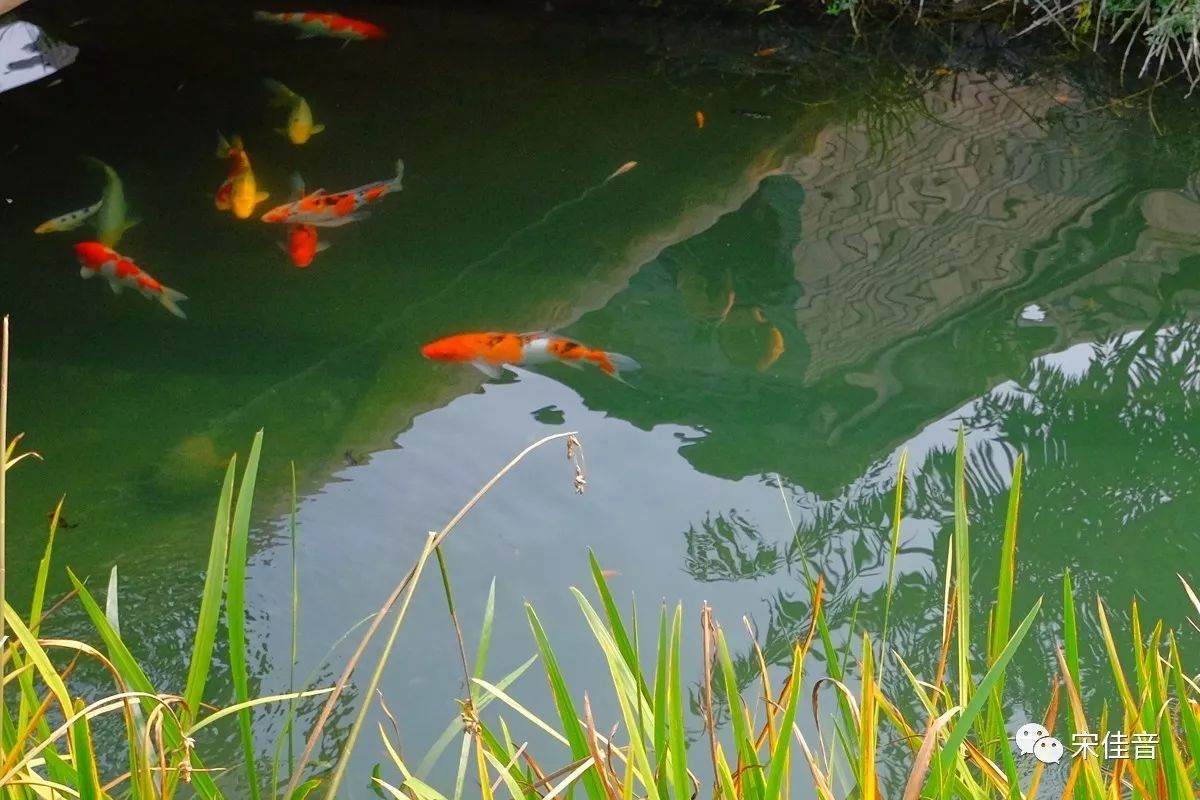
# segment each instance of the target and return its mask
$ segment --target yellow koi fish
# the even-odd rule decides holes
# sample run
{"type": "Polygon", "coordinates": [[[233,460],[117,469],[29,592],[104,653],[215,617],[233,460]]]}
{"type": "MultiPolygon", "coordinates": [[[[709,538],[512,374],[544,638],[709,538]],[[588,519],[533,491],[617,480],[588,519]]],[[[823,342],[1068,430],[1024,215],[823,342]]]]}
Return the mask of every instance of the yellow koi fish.
{"type": "Polygon", "coordinates": [[[239,136],[232,137],[232,141],[228,141],[218,132],[217,158],[229,158],[232,162],[230,171],[226,179],[219,188],[215,196],[215,205],[218,210],[231,210],[235,217],[245,220],[251,216],[256,205],[268,199],[269,193],[258,191],[256,181],[248,155],[239,136]]]}
{"type": "Polygon", "coordinates": [[[292,143],[299,145],[306,143],[312,136],[323,131],[326,127],[321,124],[314,124],[311,109],[305,98],[296,93],[280,82],[270,79],[264,79],[264,85],[275,95],[271,101],[271,106],[286,106],[291,108],[285,128],[275,129],[280,133],[288,137],[292,143]]]}

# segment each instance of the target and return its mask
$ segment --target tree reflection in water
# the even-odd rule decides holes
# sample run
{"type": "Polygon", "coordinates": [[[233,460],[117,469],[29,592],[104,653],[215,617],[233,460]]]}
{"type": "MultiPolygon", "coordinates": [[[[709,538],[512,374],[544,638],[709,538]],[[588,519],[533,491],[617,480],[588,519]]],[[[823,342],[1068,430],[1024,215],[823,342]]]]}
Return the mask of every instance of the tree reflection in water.
{"type": "MultiPolygon", "coordinates": [[[[1189,606],[1174,576],[1161,570],[1164,563],[1185,568],[1198,543],[1194,521],[1200,513],[1195,477],[1200,471],[1200,324],[1177,313],[1165,313],[1145,330],[1082,344],[1035,359],[1021,379],[1007,381],[929,425],[871,467],[839,495],[826,499],[784,481],[783,492],[796,523],[795,534],[780,541],[735,512],[710,513],[686,532],[688,571],[699,581],[775,580],[765,623],[758,626],[756,636],[769,665],[786,664],[793,641],[807,632],[812,611],[804,566],[825,580],[824,608],[840,649],[867,630],[876,638],[883,621],[897,459],[903,446],[909,448],[909,468],[887,648],[898,651],[918,675],[932,674],[941,644],[946,551],[952,526],[953,435],[960,424],[967,430],[968,502],[976,570],[973,576],[978,658],[992,605],[1003,521],[1013,466],[1019,453],[1025,456],[1015,613],[1020,614],[1041,594],[1047,603],[1034,635],[1010,670],[1005,699],[1014,717],[1041,713],[1048,701],[1053,649],[1060,637],[1062,574],[1070,568],[1080,620],[1084,686],[1093,704],[1110,695],[1105,655],[1095,622],[1095,597],[1103,597],[1118,638],[1128,630],[1128,602],[1136,595],[1145,615],[1181,629],[1189,606]]],[[[749,648],[735,658],[739,685],[745,688],[758,679],[757,655],[749,648]]],[[[893,671],[891,685],[903,706],[910,696],[893,671]]],[[[1200,657],[1194,639],[1182,642],[1185,649],[1200,657]]],[[[824,674],[820,665],[808,670],[810,681],[824,674]]],[[[826,657],[817,645],[814,666],[826,657]]]]}

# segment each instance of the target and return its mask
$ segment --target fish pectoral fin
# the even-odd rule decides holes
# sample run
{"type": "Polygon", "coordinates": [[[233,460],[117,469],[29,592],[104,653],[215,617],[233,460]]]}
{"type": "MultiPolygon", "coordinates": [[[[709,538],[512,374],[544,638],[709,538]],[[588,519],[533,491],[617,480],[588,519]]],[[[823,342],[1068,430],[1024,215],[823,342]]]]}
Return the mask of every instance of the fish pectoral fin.
{"type": "Polygon", "coordinates": [[[138,225],[142,222],[142,218],[134,218],[127,220],[123,226],[122,230],[126,231],[138,225]]]}
{"type": "Polygon", "coordinates": [[[316,252],[323,252],[331,247],[331,243],[324,241],[320,241],[315,248],[316,252]]]}
{"type": "Polygon", "coordinates": [[[568,367],[578,370],[583,370],[584,368],[582,364],[578,360],[572,359],[559,359],[559,362],[563,364],[568,367]]]}
{"type": "Polygon", "coordinates": [[[276,243],[279,249],[286,254],[290,253],[289,252],[288,246],[285,242],[281,241],[277,241],[276,243]]]}
{"type": "Polygon", "coordinates": [[[255,203],[261,203],[269,198],[269,193],[264,191],[259,191],[255,196],[255,203]]]}
{"type": "Polygon", "coordinates": [[[284,128],[274,128],[273,131],[285,137],[289,136],[288,131],[284,128]]]}
{"type": "Polygon", "coordinates": [[[310,130],[310,135],[314,135],[322,132],[325,130],[325,126],[322,124],[313,124],[310,130]]]}
{"type": "Polygon", "coordinates": [[[109,280],[109,285],[111,290],[114,295],[118,295],[121,294],[124,288],[124,285],[114,280],[109,280]]]}
{"type": "Polygon", "coordinates": [[[89,279],[93,277],[96,273],[92,270],[85,267],[80,267],[80,277],[84,279],[89,279]]]}
{"type": "Polygon", "coordinates": [[[479,359],[469,362],[491,379],[499,379],[502,375],[503,370],[498,366],[489,362],[479,359]]]}
{"type": "Polygon", "coordinates": [[[299,40],[317,38],[317,34],[305,31],[300,33],[296,38],[299,40]]]}

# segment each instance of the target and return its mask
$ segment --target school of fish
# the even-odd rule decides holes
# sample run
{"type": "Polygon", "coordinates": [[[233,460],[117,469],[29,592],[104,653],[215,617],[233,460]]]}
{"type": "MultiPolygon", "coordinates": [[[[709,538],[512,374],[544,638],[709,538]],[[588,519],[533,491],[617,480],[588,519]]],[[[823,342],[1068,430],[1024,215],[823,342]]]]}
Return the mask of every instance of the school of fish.
{"type": "MultiPolygon", "coordinates": [[[[95,238],[77,242],[73,247],[82,278],[104,277],[114,295],[130,289],[157,303],[174,316],[187,319],[179,303],[188,299],[185,294],[163,284],[127,256],[115,250],[126,231],[139,221],[129,218],[122,181],[112,166],[87,155],[84,160],[104,173],[104,187],[98,201],[45,221],[33,229],[36,234],[72,232],[89,223],[95,229],[95,238]]],[[[623,374],[640,368],[630,356],[598,349],[568,338],[548,333],[479,332],[452,334],[423,346],[420,353],[430,360],[471,364],[490,378],[500,378],[504,367],[559,363],[581,370],[587,364],[624,383],[623,374]]],[[[310,268],[316,255],[330,246],[319,237],[318,228],[340,227],[368,217],[368,207],[403,189],[404,160],[396,159],[393,176],[335,193],[319,189],[308,193],[299,172],[292,175],[289,201],[260,215],[261,223],[286,225],[286,238],[278,243],[296,268],[310,268]]],[[[230,161],[229,171],[212,196],[215,209],[249,221],[271,194],[260,187],[242,136],[218,134],[217,157],[230,161]]],[[[383,39],[387,34],[375,24],[330,13],[256,11],[253,20],[296,28],[299,39],[332,38],[346,42],[383,39]]],[[[326,128],[315,122],[309,100],[276,79],[264,78],[262,84],[270,93],[269,106],[288,108],[287,120],[276,131],[299,147],[326,128]]],[[[603,184],[635,168],[638,162],[629,161],[604,180],[603,184]]],[[[704,127],[703,113],[696,112],[697,126],[704,127]]]]}

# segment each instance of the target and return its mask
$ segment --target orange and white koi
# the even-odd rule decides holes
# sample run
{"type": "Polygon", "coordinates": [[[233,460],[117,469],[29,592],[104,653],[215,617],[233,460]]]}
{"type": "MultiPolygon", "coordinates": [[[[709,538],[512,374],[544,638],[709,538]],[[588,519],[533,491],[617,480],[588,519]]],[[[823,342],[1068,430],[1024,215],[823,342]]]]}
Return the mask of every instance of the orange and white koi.
{"type": "Polygon", "coordinates": [[[368,214],[365,207],[381,200],[389,194],[401,190],[405,163],[399,158],[396,163],[396,174],[394,178],[365,185],[354,189],[333,193],[327,193],[321,189],[292,202],[271,209],[261,217],[263,222],[272,223],[306,224],[321,227],[335,227],[365,218],[368,214]]]}
{"type": "Polygon", "coordinates": [[[262,11],[255,11],[252,18],[258,21],[291,26],[301,30],[298,39],[322,37],[336,38],[348,41],[386,38],[386,32],[381,28],[371,23],[330,13],[302,12],[289,12],[277,13],[262,11]]]}
{"type": "Polygon", "coordinates": [[[233,136],[229,142],[218,132],[217,158],[228,158],[231,162],[230,172],[215,194],[215,205],[218,210],[231,210],[235,217],[245,220],[251,216],[256,205],[268,199],[269,194],[258,190],[254,173],[252,169],[249,157],[239,136],[233,136]]]}
{"type": "Polygon", "coordinates": [[[157,301],[171,313],[181,318],[187,318],[177,303],[187,299],[186,295],[165,286],[143,270],[131,260],[100,243],[92,241],[78,243],[74,247],[80,266],[80,276],[85,279],[98,275],[106,278],[114,294],[119,294],[126,288],[133,288],[147,298],[157,301]]]}
{"type": "Polygon", "coordinates": [[[470,363],[492,379],[500,377],[503,365],[526,365],[559,362],[575,368],[582,368],[582,362],[594,363],[602,372],[620,380],[621,371],[632,371],[641,368],[636,361],[625,355],[590,348],[577,341],[543,332],[523,333],[484,332],[460,334],[446,337],[425,345],[422,349],[423,356],[433,360],[470,363]]]}
{"type": "MultiPolygon", "coordinates": [[[[294,224],[289,226],[287,242],[279,242],[279,246],[287,253],[296,267],[301,268],[306,268],[311,265],[316,253],[321,252],[329,248],[329,242],[320,241],[316,227],[309,224],[294,224]]],[[[292,176],[293,198],[301,198],[304,194],[304,184],[300,175],[297,173],[292,176]]]]}

